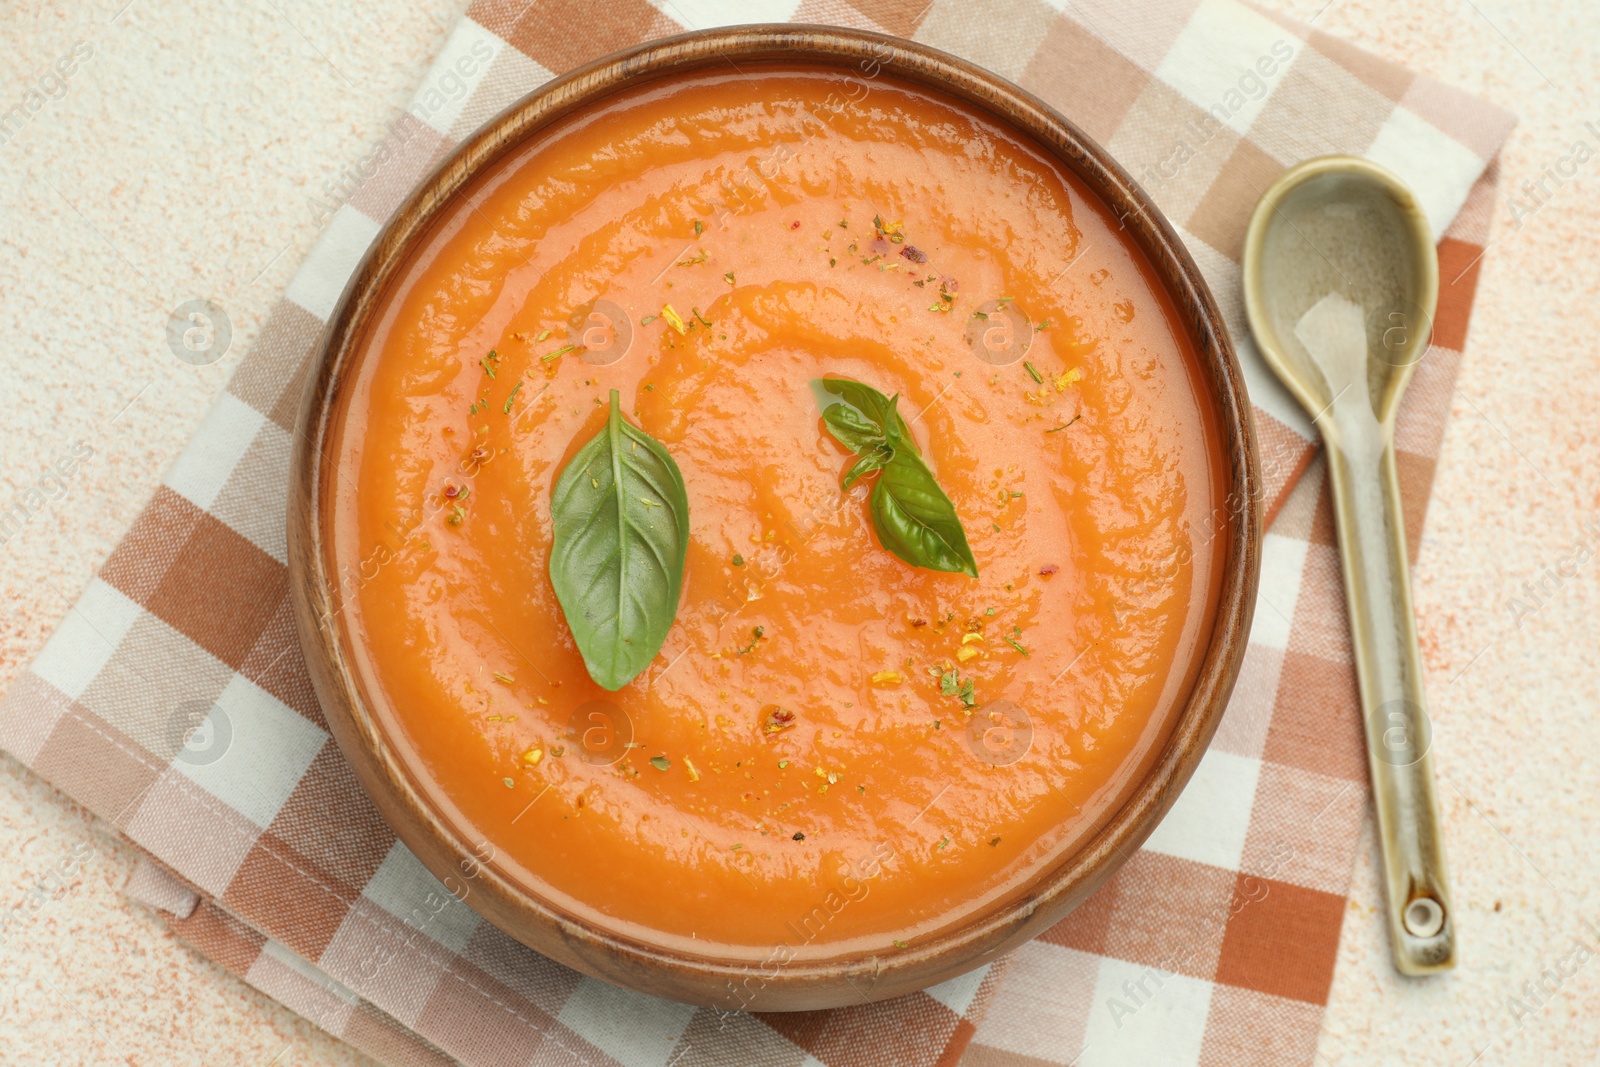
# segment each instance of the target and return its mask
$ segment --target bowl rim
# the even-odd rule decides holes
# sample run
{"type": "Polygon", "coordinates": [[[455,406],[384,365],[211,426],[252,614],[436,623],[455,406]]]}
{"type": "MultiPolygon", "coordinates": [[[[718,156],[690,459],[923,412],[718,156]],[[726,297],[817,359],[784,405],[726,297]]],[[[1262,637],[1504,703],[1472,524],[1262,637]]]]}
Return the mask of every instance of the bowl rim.
{"type": "Polygon", "coordinates": [[[757,24],[700,31],[653,40],[593,61],[538,87],[461,143],[389,218],[354,272],[309,360],[294,441],[287,534],[293,613],[304,657],[329,729],[368,796],[398,836],[451,893],[532,949],[596,978],[668,999],[753,1010],[810,1010],[896,996],[957,976],[1038,934],[1084,900],[1143,842],[1189,780],[1217,727],[1240,667],[1253,615],[1262,537],[1262,492],[1251,405],[1224,321],[1202,275],[1174,230],[1138,185],[1095,141],[1032,94],[960,58],[901,38],[834,26],[757,24]],[[930,87],[1008,127],[1070,171],[1114,212],[1158,279],[1192,343],[1222,439],[1229,538],[1209,640],[1198,658],[1187,696],[1174,709],[1166,738],[1146,754],[1144,775],[1079,848],[1034,871],[1004,905],[966,918],[887,958],[869,954],[785,963],[751,990],[752,964],[691,955],[583,922],[497,870],[492,858],[452,828],[416,786],[367,702],[352,657],[331,539],[323,534],[342,384],[354,378],[365,328],[383,307],[388,285],[437,216],[464,187],[560,119],[640,82],[737,61],[833,65],[930,87]]]}

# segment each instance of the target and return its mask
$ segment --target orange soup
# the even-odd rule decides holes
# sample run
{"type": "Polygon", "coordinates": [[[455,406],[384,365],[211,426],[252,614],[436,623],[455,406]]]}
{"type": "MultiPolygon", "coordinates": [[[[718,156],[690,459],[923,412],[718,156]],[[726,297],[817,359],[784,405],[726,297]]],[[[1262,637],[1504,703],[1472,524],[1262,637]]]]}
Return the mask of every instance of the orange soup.
{"type": "Polygon", "coordinates": [[[761,957],[780,944],[801,955],[897,948],[999,901],[1027,874],[1083,842],[1152,753],[1186,690],[1219,593],[1223,473],[1214,414],[1175,312],[1109,210],[1039,149],[967,106],[895,78],[797,66],[688,74],[638,87],[512,154],[451,207],[405,268],[365,346],[338,439],[334,546],[363,683],[386,704],[412,773],[485,858],[570,911],[692,950],[761,957]],[[689,541],[677,617],[649,668],[614,693],[592,681],[551,585],[552,485],[575,452],[605,426],[613,389],[626,419],[662,444],[681,470],[689,504],[689,541]],[[864,502],[875,476],[840,490],[853,456],[826,431],[811,380],[850,377],[891,396],[962,523],[979,576],[915,568],[882,548],[864,502]]]}

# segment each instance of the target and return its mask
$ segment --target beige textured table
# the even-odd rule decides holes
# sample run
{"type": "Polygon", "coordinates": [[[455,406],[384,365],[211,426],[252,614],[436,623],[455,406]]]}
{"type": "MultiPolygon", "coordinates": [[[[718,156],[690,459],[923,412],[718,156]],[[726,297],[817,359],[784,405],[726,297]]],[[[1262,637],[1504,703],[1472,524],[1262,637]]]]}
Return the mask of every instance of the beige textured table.
{"type": "MultiPolygon", "coordinates": [[[[1331,0],[1317,26],[1506,106],[1523,118],[1505,153],[1505,182],[1415,581],[1463,949],[1461,970],[1443,980],[1403,980],[1390,967],[1369,838],[1361,853],[1319,1054],[1326,1064],[1481,1064],[1600,1063],[1600,965],[1573,944],[1600,945],[1600,757],[1600,422],[1600,263],[1595,243],[1600,230],[1600,5],[1433,0],[1409,8],[1366,0],[1331,0]]],[[[313,199],[329,201],[418,81],[459,9],[429,0],[205,4],[160,0],[105,0],[80,6],[7,3],[0,11],[0,115],[36,88],[45,103],[0,137],[0,512],[38,486],[51,498],[0,546],[0,691],[34,655],[138,511],[321,229],[313,199]],[[164,331],[170,310],[194,296],[217,299],[231,319],[231,347],[218,364],[194,368],[172,357],[164,331]],[[46,471],[85,445],[94,450],[64,479],[46,471]]],[[[351,1064],[363,1058],[174,942],[158,919],[121,896],[134,857],[75,805],[7,758],[0,774],[0,1063],[351,1064]]],[[[1309,20],[1325,0],[1274,0],[1268,5],[1309,20]]]]}

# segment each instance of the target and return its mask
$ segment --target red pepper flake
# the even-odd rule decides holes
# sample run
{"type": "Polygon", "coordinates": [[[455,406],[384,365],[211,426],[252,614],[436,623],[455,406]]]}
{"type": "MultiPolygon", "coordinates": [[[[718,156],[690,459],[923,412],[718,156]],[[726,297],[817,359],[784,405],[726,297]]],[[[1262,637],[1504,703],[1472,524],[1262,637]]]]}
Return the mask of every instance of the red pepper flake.
{"type": "Polygon", "coordinates": [[[914,628],[919,628],[927,625],[927,620],[922,618],[919,618],[911,620],[911,626],[914,628]]]}
{"type": "Polygon", "coordinates": [[[789,227],[792,230],[798,230],[801,226],[801,222],[797,220],[792,222],[789,227]]]}
{"type": "Polygon", "coordinates": [[[927,262],[928,256],[919,249],[911,245],[907,245],[899,252],[903,257],[915,263],[922,263],[927,262]]]}
{"type": "Polygon", "coordinates": [[[773,705],[768,709],[763,721],[762,732],[767,735],[772,735],[791,728],[795,725],[796,715],[792,710],[779,706],[773,705]]]}
{"type": "Polygon", "coordinates": [[[1060,569],[1058,565],[1052,564],[1047,564],[1040,568],[1038,573],[1044,577],[1048,577],[1056,573],[1060,569]]]}
{"type": "Polygon", "coordinates": [[[447,484],[443,491],[444,496],[449,499],[454,499],[458,497],[460,490],[456,485],[451,484],[447,484]]]}

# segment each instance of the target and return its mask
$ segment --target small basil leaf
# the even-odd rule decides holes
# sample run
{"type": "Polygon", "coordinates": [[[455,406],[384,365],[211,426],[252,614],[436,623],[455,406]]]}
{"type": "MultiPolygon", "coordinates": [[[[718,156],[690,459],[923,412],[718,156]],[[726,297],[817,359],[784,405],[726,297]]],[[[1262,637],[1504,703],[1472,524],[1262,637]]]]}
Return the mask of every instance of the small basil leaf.
{"type": "Polygon", "coordinates": [[[687,493],[679,467],[661,444],[622,418],[618,391],[611,390],[608,424],[581,448],[558,477],[552,495],[553,544],[549,568],[556,595],[592,679],[613,692],[632,681],[658,653],[674,621],[681,592],[689,534],[687,493]]]}
{"type": "Polygon", "coordinates": [[[920,457],[920,452],[908,427],[898,414],[897,407],[900,396],[898,393],[889,398],[885,424],[886,446],[891,453],[907,449],[913,457],[920,457]]]}
{"type": "Polygon", "coordinates": [[[842,480],[845,492],[866,473],[882,471],[869,501],[874,523],[883,546],[910,565],[977,576],[977,567],[955,508],[922,460],[913,435],[897,410],[899,395],[887,396],[866,384],[847,379],[816,379],[811,382],[829,432],[859,457],[842,480]]]}
{"type": "Polygon", "coordinates": [[[894,450],[886,446],[879,446],[861,455],[845,475],[841,488],[847,492],[860,477],[884,467],[895,455],[894,450]]]}
{"type": "Polygon", "coordinates": [[[905,562],[930,569],[978,576],[977,566],[954,506],[920,457],[908,451],[900,451],[884,466],[870,497],[870,506],[875,528],[884,547],[905,562]]]}
{"type": "Polygon", "coordinates": [[[851,406],[837,402],[823,411],[823,419],[831,435],[852,452],[863,453],[885,443],[886,439],[882,427],[869,421],[865,416],[851,406]]]}
{"type": "MultiPolygon", "coordinates": [[[[880,436],[891,437],[898,435],[916,453],[917,448],[907,425],[894,408],[896,400],[863,383],[843,378],[814,379],[811,384],[826,419],[828,411],[842,403],[854,409],[876,427],[880,436]]],[[[846,447],[853,447],[846,441],[846,447]]]]}

